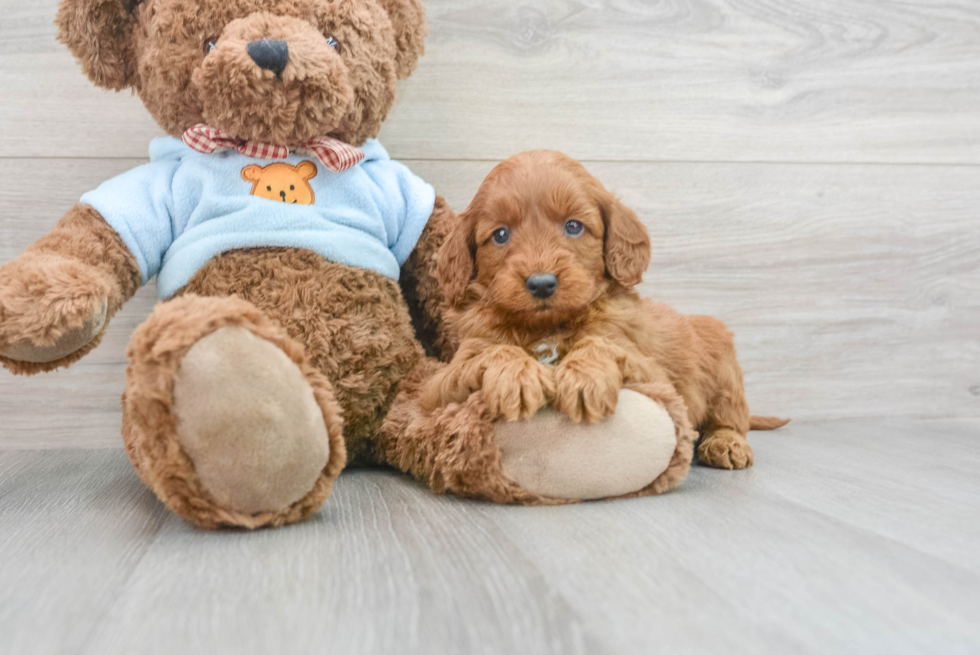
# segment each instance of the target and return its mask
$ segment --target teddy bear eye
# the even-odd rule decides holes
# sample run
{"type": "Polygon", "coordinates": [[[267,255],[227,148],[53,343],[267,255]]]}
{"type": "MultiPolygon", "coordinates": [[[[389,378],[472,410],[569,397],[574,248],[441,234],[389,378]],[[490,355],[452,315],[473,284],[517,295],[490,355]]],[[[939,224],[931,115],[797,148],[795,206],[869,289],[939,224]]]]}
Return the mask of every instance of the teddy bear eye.
{"type": "Polygon", "coordinates": [[[211,37],[206,39],[203,46],[203,50],[206,55],[212,51],[216,46],[217,40],[218,42],[218,37],[211,37]]]}
{"type": "Polygon", "coordinates": [[[498,245],[503,245],[507,243],[510,238],[510,234],[509,230],[505,227],[500,227],[492,233],[491,237],[494,243],[498,245]]]}
{"type": "Polygon", "coordinates": [[[334,49],[339,53],[340,51],[340,45],[338,41],[331,36],[327,36],[326,39],[328,45],[334,49]]]}
{"type": "Polygon", "coordinates": [[[290,185],[290,190],[295,190],[295,186],[294,185],[290,185]]]}

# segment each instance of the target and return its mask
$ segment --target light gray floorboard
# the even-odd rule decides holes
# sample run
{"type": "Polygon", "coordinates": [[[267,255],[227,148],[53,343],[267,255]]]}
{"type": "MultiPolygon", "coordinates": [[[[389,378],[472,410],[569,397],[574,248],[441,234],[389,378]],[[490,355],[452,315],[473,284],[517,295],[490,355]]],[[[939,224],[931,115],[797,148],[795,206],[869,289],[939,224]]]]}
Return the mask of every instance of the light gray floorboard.
{"type": "Polygon", "coordinates": [[[120,450],[0,452],[0,652],[163,653],[317,653],[643,653],[657,651],[688,653],[968,653],[980,650],[980,558],[976,551],[980,483],[966,474],[975,463],[979,421],[850,420],[799,424],[774,433],[753,433],[757,467],[735,473],[696,467],[681,489],[662,497],[557,508],[502,507],[432,495],[401,474],[383,471],[346,472],[332,498],[314,521],[280,530],[214,533],[198,531],[165,512],[139,484],[120,450]],[[927,434],[943,446],[925,448],[927,434]],[[883,458],[880,441],[892,444],[883,458]]]}
{"type": "Polygon", "coordinates": [[[161,525],[170,517],[148,489],[141,484],[122,451],[13,451],[0,453],[0,654],[75,653],[100,621],[109,605],[127,586],[132,572],[146,553],[161,525]]]}

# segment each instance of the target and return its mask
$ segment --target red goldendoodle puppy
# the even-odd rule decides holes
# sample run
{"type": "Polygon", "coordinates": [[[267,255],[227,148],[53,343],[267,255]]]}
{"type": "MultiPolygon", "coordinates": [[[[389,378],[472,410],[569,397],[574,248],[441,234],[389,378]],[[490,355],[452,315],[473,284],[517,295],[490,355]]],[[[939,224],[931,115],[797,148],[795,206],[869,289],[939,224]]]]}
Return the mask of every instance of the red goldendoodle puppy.
{"type": "Polygon", "coordinates": [[[490,173],[440,250],[439,276],[453,310],[450,319],[461,341],[452,362],[427,384],[421,401],[428,408],[464,400],[473,390],[482,389],[490,410],[511,420],[532,415],[548,402],[574,420],[596,422],[615,411],[620,389],[627,383],[670,382],[686,401],[691,421],[703,434],[698,456],[703,463],[722,468],[743,468],[753,464],[753,453],[745,438],[749,429],[775,428],[786,422],[778,419],[750,417],[731,334],[723,323],[711,317],[682,315],[667,306],[642,299],[633,289],[648,266],[651,249],[647,230],[637,217],[577,162],[557,151],[524,152],[501,163],[490,173]]]}

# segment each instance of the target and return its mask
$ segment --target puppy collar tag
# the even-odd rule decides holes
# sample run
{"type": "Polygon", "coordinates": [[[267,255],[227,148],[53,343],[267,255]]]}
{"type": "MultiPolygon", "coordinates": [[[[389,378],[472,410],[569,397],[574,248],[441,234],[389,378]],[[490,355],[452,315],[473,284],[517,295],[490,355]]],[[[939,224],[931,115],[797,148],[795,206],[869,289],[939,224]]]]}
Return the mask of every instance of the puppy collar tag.
{"type": "Polygon", "coordinates": [[[538,361],[540,363],[546,365],[554,364],[558,362],[560,358],[558,351],[558,345],[556,344],[542,342],[533,347],[532,352],[538,361]]]}

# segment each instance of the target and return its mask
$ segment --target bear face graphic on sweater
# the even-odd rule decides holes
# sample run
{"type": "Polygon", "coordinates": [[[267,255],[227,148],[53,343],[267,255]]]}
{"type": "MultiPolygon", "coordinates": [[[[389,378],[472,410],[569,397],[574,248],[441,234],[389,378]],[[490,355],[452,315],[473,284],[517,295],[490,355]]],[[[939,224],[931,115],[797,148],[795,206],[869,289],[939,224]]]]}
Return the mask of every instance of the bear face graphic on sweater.
{"type": "Polygon", "coordinates": [[[253,165],[246,166],[241,172],[242,179],[253,184],[251,195],[289,204],[314,204],[315,194],[308,180],[317,176],[317,166],[311,161],[304,161],[294,166],[287,163],[279,162],[265,166],[253,165]]]}

